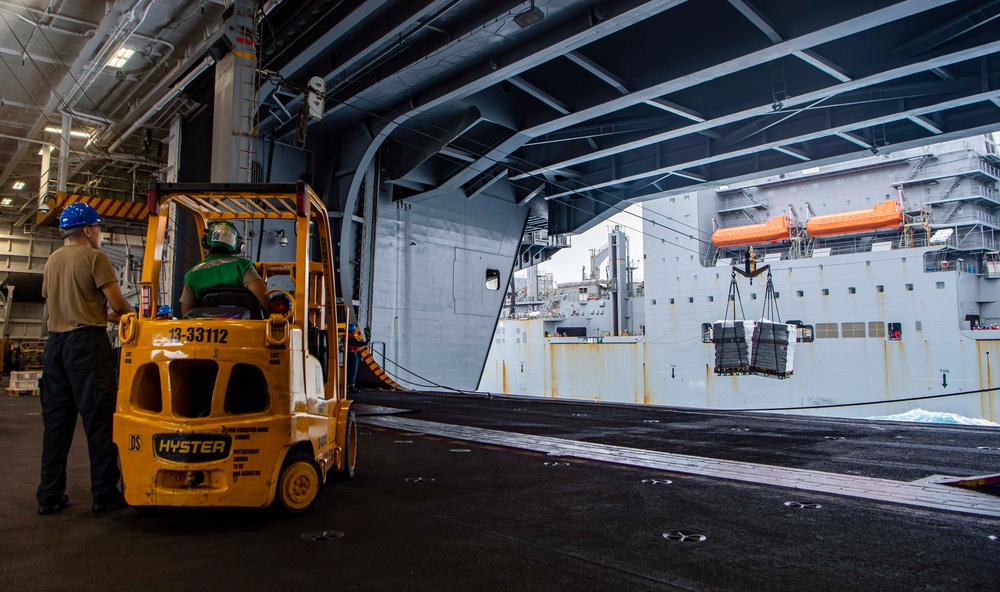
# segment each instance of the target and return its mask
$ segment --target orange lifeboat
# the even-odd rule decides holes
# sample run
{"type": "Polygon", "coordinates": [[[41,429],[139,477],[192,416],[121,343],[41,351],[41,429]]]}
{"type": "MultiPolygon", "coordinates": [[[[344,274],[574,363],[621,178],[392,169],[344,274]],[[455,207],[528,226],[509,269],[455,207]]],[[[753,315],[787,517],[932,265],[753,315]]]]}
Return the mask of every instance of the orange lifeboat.
{"type": "Polygon", "coordinates": [[[717,247],[721,248],[787,240],[790,235],[791,218],[783,215],[772,218],[765,223],[716,230],[712,236],[712,243],[717,247]]]}
{"type": "Polygon", "coordinates": [[[903,218],[900,201],[896,200],[887,200],[877,204],[870,210],[862,210],[826,215],[816,216],[807,221],[806,230],[810,236],[817,237],[900,227],[903,222],[903,218]]]}

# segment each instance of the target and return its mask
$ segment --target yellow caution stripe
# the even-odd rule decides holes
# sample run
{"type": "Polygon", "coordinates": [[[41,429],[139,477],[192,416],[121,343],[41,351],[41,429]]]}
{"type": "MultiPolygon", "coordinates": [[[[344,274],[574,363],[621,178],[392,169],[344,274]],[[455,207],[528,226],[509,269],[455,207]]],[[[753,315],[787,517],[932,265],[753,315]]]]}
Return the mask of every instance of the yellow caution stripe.
{"type": "MultiPolygon", "coordinates": [[[[365,346],[360,348],[359,353],[360,357],[376,377],[385,385],[395,390],[406,391],[410,390],[400,385],[390,378],[387,374],[374,359],[369,348],[365,346]]],[[[355,338],[361,341],[365,341],[360,329],[356,329],[354,335],[355,338]]]]}
{"type": "Polygon", "coordinates": [[[148,216],[148,210],[145,202],[129,202],[108,198],[103,198],[63,193],[57,193],[55,197],[49,199],[49,211],[44,213],[39,211],[36,217],[36,226],[57,225],[59,216],[66,206],[73,203],[86,203],[95,208],[102,219],[108,218],[144,221],[148,216]]]}

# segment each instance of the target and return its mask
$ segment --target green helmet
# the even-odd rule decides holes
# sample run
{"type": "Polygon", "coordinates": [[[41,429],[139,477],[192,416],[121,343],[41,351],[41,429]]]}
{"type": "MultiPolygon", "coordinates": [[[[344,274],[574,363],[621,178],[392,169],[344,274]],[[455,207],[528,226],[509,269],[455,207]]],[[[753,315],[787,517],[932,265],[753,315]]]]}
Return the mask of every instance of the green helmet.
{"type": "Polygon", "coordinates": [[[242,247],[242,240],[237,229],[232,223],[223,221],[217,221],[209,224],[204,239],[203,246],[208,249],[219,248],[224,248],[230,255],[240,251],[242,247]]]}

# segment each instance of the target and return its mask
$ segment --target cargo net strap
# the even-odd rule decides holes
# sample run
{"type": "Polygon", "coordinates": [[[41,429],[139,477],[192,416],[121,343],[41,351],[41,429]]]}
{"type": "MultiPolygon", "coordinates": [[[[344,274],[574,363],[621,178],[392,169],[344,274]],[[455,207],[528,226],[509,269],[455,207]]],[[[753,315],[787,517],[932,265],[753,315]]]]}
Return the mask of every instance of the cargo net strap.
{"type": "Polygon", "coordinates": [[[732,275],[725,318],[713,326],[712,340],[715,348],[715,374],[720,375],[755,375],[786,378],[792,374],[792,358],[795,335],[794,329],[781,322],[775,297],[771,273],[768,269],[763,310],[760,321],[737,320],[737,303],[743,318],[743,307],[734,270],[732,275]]]}

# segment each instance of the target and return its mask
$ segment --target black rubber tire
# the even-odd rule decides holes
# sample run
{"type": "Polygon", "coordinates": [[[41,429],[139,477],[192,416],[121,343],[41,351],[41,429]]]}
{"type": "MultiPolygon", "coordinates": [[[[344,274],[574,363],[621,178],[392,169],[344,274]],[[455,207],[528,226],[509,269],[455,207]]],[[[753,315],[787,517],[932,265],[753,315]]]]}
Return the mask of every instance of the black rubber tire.
{"type": "Polygon", "coordinates": [[[347,421],[345,443],[345,467],[340,471],[338,475],[341,479],[346,480],[353,478],[356,470],[357,452],[357,440],[358,436],[355,412],[352,408],[348,414],[347,421]]]}

